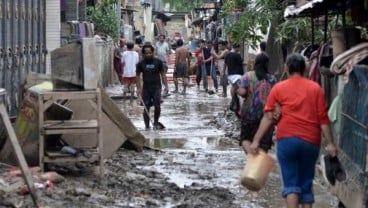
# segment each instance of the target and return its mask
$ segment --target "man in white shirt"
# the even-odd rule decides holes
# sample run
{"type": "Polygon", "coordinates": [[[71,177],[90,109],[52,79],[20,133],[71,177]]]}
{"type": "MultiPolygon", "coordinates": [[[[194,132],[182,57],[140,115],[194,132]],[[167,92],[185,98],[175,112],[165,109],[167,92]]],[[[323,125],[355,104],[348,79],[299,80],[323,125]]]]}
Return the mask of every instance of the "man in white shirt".
{"type": "MultiPolygon", "coordinates": [[[[162,34],[159,36],[159,40],[156,44],[155,56],[163,62],[163,65],[165,73],[166,74],[168,70],[167,60],[169,55],[170,49],[169,45],[168,44],[165,40],[166,36],[162,34]]],[[[164,92],[162,96],[165,97],[169,95],[168,92],[168,86],[165,86],[164,92]]],[[[166,82],[167,84],[167,79],[166,82]]]]}
{"type": "Polygon", "coordinates": [[[125,45],[127,45],[127,50],[122,53],[122,57],[121,59],[123,66],[124,64],[123,78],[124,88],[124,92],[123,96],[126,97],[126,93],[130,93],[131,97],[132,98],[133,98],[136,81],[136,65],[138,64],[139,60],[139,56],[137,52],[133,50],[134,46],[134,43],[130,42],[129,42],[125,45]]]}

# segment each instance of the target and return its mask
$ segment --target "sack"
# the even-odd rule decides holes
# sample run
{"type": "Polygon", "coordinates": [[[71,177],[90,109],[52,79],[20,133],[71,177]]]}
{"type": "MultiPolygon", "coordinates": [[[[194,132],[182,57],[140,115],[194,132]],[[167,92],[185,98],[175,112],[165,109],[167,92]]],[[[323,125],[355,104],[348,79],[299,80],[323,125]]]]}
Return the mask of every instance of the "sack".
{"type": "Polygon", "coordinates": [[[247,94],[248,94],[247,98],[244,102],[241,111],[241,115],[242,121],[246,122],[249,121],[258,121],[262,118],[264,113],[263,110],[272,87],[270,83],[264,80],[260,81],[259,82],[255,76],[255,72],[253,71],[246,74],[248,78],[248,90],[247,94]]]}

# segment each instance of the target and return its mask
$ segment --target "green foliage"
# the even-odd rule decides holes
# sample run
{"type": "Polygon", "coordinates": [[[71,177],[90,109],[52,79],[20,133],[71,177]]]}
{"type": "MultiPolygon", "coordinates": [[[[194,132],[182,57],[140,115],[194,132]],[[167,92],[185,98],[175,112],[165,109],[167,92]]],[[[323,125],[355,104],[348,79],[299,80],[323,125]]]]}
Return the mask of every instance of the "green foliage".
{"type": "MultiPolygon", "coordinates": [[[[312,44],[311,17],[288,19],[283,19],[283,11],[287,5],[278,5],[276,0],[227,0],[222,8],[222,17],[229,17],[234,16],[235,11],[242,10],[236,16],[236,21],[226,22],[225,31],[231,38],[235,42],[239,42],[246,41],[253,48],[257,47],[262,37],[259,32],[260,30],[262,35],[266,34],[270,23],[275,27],[276,35],[275,37],[277,41],[294,51],[312,44]]],[[[318,19],[315,19],[314,40],[315,45],[323,42],[324,36],[324,28],[323,24],[318,22],[318,19]]],[[[336,17],[329,20],[328,33],[335,26],[340,24],[338,19],[336,17]]]]}
{"type": "MultiPolygon", "coordinates": [[[[310,16],[305,18],[288,19],[279,25],[276,40],[281,43],[288,46],[293,47],[293,51],[298,50],[306,47],[312,43],[311,24],[311,20],[310,16]]],[[[320,26],[316,25],[314,33],[314,43],[319,44],[323,42],[324,36],[323,26],[321,24],[320,26]]]]}
{"type": "Polygon", "coordinates": [[[221,16],[224,17],[235,16],[235,21],[229,22],[226,23],[225,30],[226,34],[228,34],[234,42],[238,42],[246,41],[252,48],[256,48],[262,38],[261,34],[265,35],[272,19],[281,10],[276,10],[276,4],[275,0],[229,0],[224,3],[222,8],[222,12],[221,16]]]}
{"type": "Polygon", "coordinates": [[[175,8],[176,11],[181,12],[188,12],[192,10],[201,6],[204,2],[204,0],[162,0],[163,4],[168,3],[170,4],[170,10],[172,10],[175,8]]]}
{"type": "Polygon", "coordinates": [[[110,36],[114,39],[117,40],[119,37],[119,19],[118,15],[116,11],[111,5],[111,3],[117,2],[117,0],[110,0],[102,2],[94,7],[88,7],[87,10],[87,14],[90,20],[95,23],[95,31],[103,32],[104,33],[110,36]]]}

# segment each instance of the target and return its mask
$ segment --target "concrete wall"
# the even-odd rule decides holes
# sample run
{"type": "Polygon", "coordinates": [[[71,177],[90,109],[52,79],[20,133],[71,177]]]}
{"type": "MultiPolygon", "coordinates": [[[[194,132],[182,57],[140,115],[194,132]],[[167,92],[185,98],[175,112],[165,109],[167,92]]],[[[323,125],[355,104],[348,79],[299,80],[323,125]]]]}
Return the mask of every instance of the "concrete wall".
{"type": "Polygon", "coordinates": [[[47,51],[49,51],[49,52],[46,57],[46,73],[49,74],[51,73],[50,55],[50,51],[54,50],[55,49],[60,47],[60,0],[47,0],[46,3],[46,43],[47,51]]]}
{"type": "Polygon", "coordinates": [[[112,40],[108,41],[101,41],[97,40],[96,43],[96,49],[95,53],[96,67],[97,70],[100,75],[99,79],[102,86],[107,86],[113,83],[113,73],[115,73],[113,67],[113,57],[114,45],[112,40]]]}

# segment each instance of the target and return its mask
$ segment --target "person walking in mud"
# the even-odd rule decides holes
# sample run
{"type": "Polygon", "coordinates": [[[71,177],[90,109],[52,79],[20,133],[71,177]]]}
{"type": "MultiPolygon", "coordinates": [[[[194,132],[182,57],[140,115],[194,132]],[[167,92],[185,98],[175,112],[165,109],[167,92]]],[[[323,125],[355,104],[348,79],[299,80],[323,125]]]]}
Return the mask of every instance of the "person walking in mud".
{"type": "MultiPolygon", "coordinates": [[[[250,152],[250,146],[254,136],[258,128],[263,115],[263,109],[267,99],[272,87],[276,82],[276,78],[272,75],[268,73],[268,67],[269,59],[267,55],[263,53],[256,56],[253,70],[248,72],[241,78],[241,82],[239,88],[236,90],[237,94],[245,98],[245,99],[241,107],[240,113],[241,127],[239,139],[239,143],[242,148],[246,154],[250,152]]],[[[273,130],[271,127],[270,130],[265,134],[260,142],[260,147],[266,152],[272,147],[273,141],[272,143],[273,130]]]]}
{"type": "Polygon", "coordinates": [[[146,129],[150,129],[150,120],[149,113],[152,106],[154,107],[154,118],[153,129],[160,129],[165,128],[159,121],[161,110],[161,88],[162,82],[167,85],[166,76],[163,64],[161,60],[154,57],[154,47],[151,45],[144,45],[142,48],[143,60],[137,64],[137,86],[139,94],[141,97],[142,104],[144,105],[145,109],[143,113],[143,117],[146,129]],[[141,86],[141,79],[143,82],[143,86],[141,86]]]}
{"type": "Polygon", "coordinates": [[[134,42],[128,42],[127,45],[127,50],[122,53],[122,63],[124,66],[123,76],[124,90],[123,97],[125,98],[127,93],[130,93],[131,102],[133,100],[136,82],[136,65],[138,64],[139,60],[139,56],[137,52],[133,50],[134,46],[134,42]]]}
{"type": "Polygon", "coordinates": [[[222,96],[225,97],[227,97],[227,75],[225,72],[225,58],[228,52],[229,52],[227,48],[226,47],[226,42],[224,41],[219,41],[218,45],[219,51],[219,53],[215,53],[217,52],[213,49],[212,48],[211,53],[217,62],[218,70],[219,68],[220,78],[220,85],[222,86],[223,90],[222,96]]]}
{"type": "Polygon", "coordinates": [[[197,67],[196,74],[196,79],[197,89],[199,92],[200,88],[200,84],[202,77],[203,58],[203,52],[202,50],[205,44],[205,41],[200,39],[198,48],[195,49],[196,69],[197,67]]]}
{"type": "MultiPolygon", "coordinates": [[[[160,35],[159,36],[159,40],[160,41],[156,42],[155,56],[163,62],[165,73],[167,73],[168,69],[167,60],[170,53],[170,49],[169,45],[165,40],[166,36],[162,34],[160,35]]],[[[164,92],[162,96],[165,97],[169,96],[169,93],[168,86],[165,86],[164,92]]],[[[166,82],[167,84],[167,81],[166,82]]]]}
{"type": "Polygon", "coordinates": [[[201,50],[203,51],[204,63],[205,67],[204,65],[205,70],[202,70],[202,78],[205,90],[210,94],[218,93],[218,86],[216,70],[214,62],[214,58],[211,52],[213,49],[214,51],[212,41],[207,41],[205,47],[201,50]],[[213,88],[208,86],[208,76],[212,77],[213,85],[214,90],[212,89],[213,88]]]}
{"type": "Polygon", "coordinates": [[[186,88],[188,84],[188,80],[189,76],[188,71],[190,64],[190,57],[188,49],[184,46],[183,45],[183,40],[178,38],[177,43],[177,47],[175,53],[176,56],[175,61],[174,74],[173,72],[175,88],[174,92],[177,93],[178,91],[178,78],[182,78],[183,86],[183,90],[180,94],[185,95],[186,91],[186,88]]]}
{"type": "Polygon", "coordinates": [[[113,63],[114,61],[114,67],[115,71],[117,74],[120,84],[123,84],[123,76],[124,66],[122,63],[122,54],[126,49],[126,40],[123,38],[122,37],[119,41],[119,47],[117,47],[114,51],[114,58],[113,63]]]}
{"type": "Polygon", "coordinates": [[[228,79],[232,86],[230,90],[230,93],[232,97],[235,95],[235,88],[234,88],[236,84],[235,83],[236,77],[242,76],[244,74],[243,61],[243,60],[240,54],[240,45],[236,43],[234,44],[233,45],[233,49],[228,53],[227,54],[225,58],[225,68],[224,70],[226,74],[227,72],[228,79]]]}
{"type": "Polygon", "coordinates": [[[305,58],[299,54],[290,54],[286,61],[286,71],[289,75],[288,79],[277,83],[272,89],[268,97],[264,110],[264,115],[250,147],[250,153],[254,154],[260,146],[260,142],[266,133],[274,124],[273,117],[276,102],[281,106],[281,116],[277,124],[277,129],[276,136],[277,146],[276,155],[280,168],[282,180],[282,194],[287,208],[295,208],[300,205],[304,208],[311,208],[315,201],[312,188],[315,174],[315,167],[319,154],[321,142],[321,131],[327,141],[326,151],[333,157],[337,155],[337,149],[334,142],[329,125],[330,121],[327,114],[327,105],[321,87],[316,83],[303,77],[306,67],[305,58]]]}

